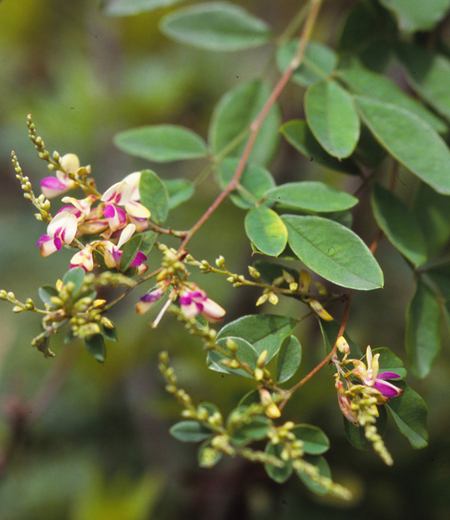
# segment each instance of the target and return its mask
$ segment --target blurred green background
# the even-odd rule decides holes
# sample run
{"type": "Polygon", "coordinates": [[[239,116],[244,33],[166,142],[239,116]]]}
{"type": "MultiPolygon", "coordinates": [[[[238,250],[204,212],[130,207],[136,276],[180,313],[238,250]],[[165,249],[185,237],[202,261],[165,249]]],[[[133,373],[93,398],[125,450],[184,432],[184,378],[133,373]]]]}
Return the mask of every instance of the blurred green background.
{"type": "MultiPolygon", "coordinates": [[[[169,315],[155,331],[148,326],[149,317],[136,317],[133,307],[140,295],[135,292],[112,313],[119,331],[119,341],[108,345],[108,361],[101,367],[79,343],[64,345],[56,337],[52,345],[58,357],[46,360],[28,344],[40,327],[36,315],[13,315],[8,304],[0,304],[0,518],[7,520],[78,520],[269,519],[326,518],[446,519],[450,505],[450,413],[449,356],[447,347],[426,381],[408,380],[429,405],[430,447],[416,452],[392,426],[385,441],[395,460],[394,468],[386,468],[373,452],[357,452],[346,442],[332,380],[325,369],[285,409],[292,420],[320,425],[330,437],[332,447],[327,457],[336,480],[350,487],[356,496],[352,503],[344,504],[311,495],[296,478],[281,487],[268,479],[262,467],[238,460],[224,460],[213,470],[197,469],[196,445],[184,445],[169,436],[168,429],[179,417],[179,408],[165,392],[157,367],[157,352],[168,349],[182,384],[196,400],[216,402],[226,414],[249,388],[249,382],[207,371],[200,345],[169,315]]],[[[194,178],[204,165],[200,160],[160,166],[127,157],[112,146],[112,137],[119,131],[145,124],[168,123],[186,125],[205,137],[213,106],[229,88],[264,72],[273,52],[271,45],[245,52],[221,54],[181,47],[159,33],[157,23],[166,10],[125,18],[107,18],[94,0],[3,0],[0,4],[0,262],[0,287],[14,291],[19,299],[35,298],[39,284],[53,284],[66,270],[71,252],[65,251],[42,260],[35,244],[46,228],[33,218],[33,208],[24,201],[10,161],[11,149],[16,151],[23,169],[35,187],[48,172],[27,137],[26,116],[30,113],[49,150],[78,154],[82,163],[91,165],[101,191],[133,171],[151,167],[163,178],[194,178]]],[[[387,346],[404,359],[405,309],[414,289],[410,270],[390,245],[384,241],[376,253],[386,276],[386,290],[355,295],[348,331],[362,348],[387,346]]],[[[230,270],[245,273],[252,254],[243,229],[243,212],[227,201],[190,244],[194,257],[212,262],[222,253],[230,270]]],[[[324,179],[346,190],[354,187],[353,179],[316,167],[284,143],[271,171],[280,182],[310,178],[324,179]]],[[[253,311],[258,294],[245,289],[231,290],[227,282],[194,273],[193,279],[227,309],[227,321],[253,311]]],[[[237,3],[269,22],[279,34],[298,10],[298,3],[287,0],[243,0],[237,3]]],[[[198,188],[195,199],[172,212],[168,225],[176,229],[188,228],[199,217],[219,190],[212,181],[198,188]]],[[[347,9],[356,2],[336,0],[325,4],[314,37],[333,46],[347,9]]],[[[306,322],[298,332],[304,348],[304,374],[323,357],[323,347],[316,322],[306,322]]],[[[289,85],[281,101],[285,120],[301,116],[301,88],[289,85]]],[[[368,196],[363,194],[361,208],[355,214],[355,229],[370,243],[377,229],[364,206],[368,196]]],[[[264,307],[263,311],[299,315],[298,305],[283,301],[278,308],[264,307]]],[[[405,197],[412,194],[415,182],[403,171],[405,197]]]]}

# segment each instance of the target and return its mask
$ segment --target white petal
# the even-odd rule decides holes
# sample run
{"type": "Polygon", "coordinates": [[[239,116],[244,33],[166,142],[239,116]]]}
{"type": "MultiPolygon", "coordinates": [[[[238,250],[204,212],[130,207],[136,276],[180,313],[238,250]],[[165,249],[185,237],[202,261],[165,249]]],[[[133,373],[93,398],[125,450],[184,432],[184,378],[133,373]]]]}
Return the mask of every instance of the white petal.
{"type": "Polygon", "coordinates": [[[137,227],[133,224],[128,224],[123,230],[120,236],[117,246],[118,249],[131,238],[134,233],[137,227]]]}

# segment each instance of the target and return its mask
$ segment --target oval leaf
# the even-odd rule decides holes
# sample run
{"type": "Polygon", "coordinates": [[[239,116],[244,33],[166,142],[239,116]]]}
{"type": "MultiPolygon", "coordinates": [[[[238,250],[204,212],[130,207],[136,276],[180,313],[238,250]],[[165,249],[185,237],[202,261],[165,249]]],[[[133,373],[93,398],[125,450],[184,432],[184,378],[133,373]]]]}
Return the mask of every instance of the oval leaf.
{"type": "Polygon", "coordinates": [[[379,142],[388,152],[413,173],[438,192],[444,194],[450,194],[450,151],[445,143],[432,127],[412,113],[396,106],[356,95],[356,103],[366,124],[379,142]]]}
{"type": "Polygon", "coordinates": [[[424,263],[427,259],[426,244],[424,236],[420,227],[414,215],[404,203],[394,194],[380,185],[375,184],[373,188],[372,197],[372,203],[374,214],[378,224],[389,240],[399,252],[411,261],[414,265],[418,266],[424,263]]]}
{"type": "Polygon", "coordinates": [[[447,127],[442,120],[437,117],[423,105],[405,93],[386,76],[367,70],[355,61],[349,66],[337,72],[338,78],[342,80],[353,93],[396,105],[409,111],[415,114],[429,124],[437,131],[442,133],[447,131],[447,127]]]}
{"type": "Polygon", "coordinates": [[[450,6],[450,0],[428,0],[425,2],[417,2],[409,0],[379,0],[383,5],[394,13],[398,19],[400,29],[407,32],[424,31],[432,29],[437,22],[443,18],[450,6]]]}
{"type": "MultiPolygon", "coordinates": [[[[215,108],[212,117],[209,132],[208,140],[215,155],[219,154],[232,143],[236,144],[229,151],[227,155],[238,157],[242,155],[248,135],[249,127],[263,107],[271,92],[269,86],[261,80],[252,80],[231,90],[224,95],[215,108]]],[[[272,159],[278,147],[278,130],[280,125],[281,117],[278,105],[274,105],[264,120],[249,158],[249,163],[265,165],[272,159]]]]}
{"type": "Polygon", "coordinates": [[[279,383],[287,382],[296,372],[301,364],[302,354],[302,348],[298,339],[294,336],[290,336],[285,339],[280,349],[277,360],[277,379],[279,383]]]}
{"type": "Polygon", "coordinates": [[[86,347],[89,352],[98,362],[104,364],[106,357],[106,348],[103,336],[100,334],[94,334],[93,336],[84,338],[85,343],[86,347]]]}
{"type": "Polygon", "coordinates": [[[168,191],[162,180],[158,177],[156,173],[150,170],[144,170],[141,174],[139,188],[141,202],[151,213],[151,220],[158,224],[162,224],[166,220],[169,209],[169,196],[168,191]]]}
{"type": "Polygon", "coordinates": [[[106,0],[102,6],[102,10],[106,16],[125,16],[134,15],[170,6],[185,1],[183,0],[106,0]]]}
{"type": "Polygon", "coordinates": [[[330,445],[329,439],[321,429],[317,427],[305,424],[295,426],[292,430],[298,440],[303,441],[303,448],[305,452],[311,455],[321,455],[329,449],[330,445]]]}
{"type": "Polygon", "coordinates": [[[264,198],[272,201],[277,202],[308,211],[321,212],[327,212],[342,211],[350,208],[354,206],[358,203],[358,199],[350,195],[324,183],[316,181],[305,181],[301,182],[294,182],[283,184],[282,186],[271,189],[264,194],[264,198]]]}
{"type": "Polygon", "coordinates": [[[202,441],[208,438],[212,435],[212,431],[202,424],[196,421],[190,420],[185,421],[181,421],[172,426],[169,430],[169,433],[179,441],[188,442],[197,442],[202,441]]]}
{"type": "Polygon", "coordinates": [[[151,125],[128,130],[116,134],[113,140],[114,144],[122,151],[134,156],[146,159],[150,161],[162,163],[185,159],[191,159],[203,157],[207,155],[206,145],[199,135],[188,129],[180,126],[170,125],[151,125]]]}
{"type": "MultiPolygon", "coordinates": [[[[261,199],[265,192],[275,186],[275,182],[272,176],[268,170],[260,166],[250,166],[246,165],[239,181],[237,190],[230,194],[231,199],[235,205],[243,209],[249,209],[255,206],[257,202],[261,199]]],[[[232,179],[240,161],[239,159],[229,158],[225,158],[220,164],[218,171],[219,182],[222,188],[226,187],[232,179]]]]}
{"type": "Polygon", "coordinates": [[[417,449],[426,447],[428,443],[428,434],[426,428],[426,422],[428,410],[426,405],[422,398],[403,381],[399,381],[395,385],[405,390],[401,395],[389,401],[386,406],[388,407],[399,429],[409,440],[413,448],[417,449]]]}
{"type": "Polygon", "coordinates": [[[120,258],[120,262],[119,266],[122,272],[125,272],[130,266],[140,249],[141,244],[143,239],[142,235],[134,235],[123,247],[122,254],[120,258]]]}
{"type": "Polygon", "coordinates": [[[305,98],[305,110],[308,124],[315,137],[330,155],[340,158],[348,157],[354,150],[358,141],[360,133],[360,124],[358,114],[352,98],[347,92],[334,81],[323,81],[315,84],[308,89],[305,98]]]}
{"type": "Polygon", "coordinates": [[[270,41],[272,34],[268,25],[263,21],[253,16],[244,9],[226,2],[215,2],[197,5],[178,10],[165,16],[161,21],[160,28],[165,35],[177,41],[205,49],[216,51],[234,51],[242,49],[257,47],[270,41]]]}
{"type": "Polygon", "coordinates": [[[408,307],[407,316],[406,346],[412,370],[416,376],[422,378],[427,376],[441,348],[441,336],[440,332],[441,316],[441,312],[439,304],[435,296],[420,278],[418,277],[416,291],[408,307]]]}
{"type": "Polygon", "coordinates": [[[269,256],[277,256],[283,252],[286,246],[288,235],[286,227],[278,214],[265,206],[259,206],[250,210],[247,214],[245,220],[245,228],[247,236],[257,248],[261,252],[269,256]]]}
{"type": "Polygon", "coordinates": [[[177,179],[165,180],[164,183],[167,189],[169,198],[168,206],[169,210],[170,210],[180,205],[190,199],[193,195],[195,191],[194,185],[189,180],[180,178],[182,179],[177,179]]]}
{"type": "Polygon", "coordinates": [[[311,269],[324,278],[340,286],[362,290],[370,290],[379,288],[383,286],[383,274],[373,255],[365,244],[354,232],[338,223],[321,217],[311,216],[298,216],[286,215],[282,217],[288,230],[289,244],[296,255],[311,269]]]}
{"type": "Polygon", "coordinates": [[[316,139],[304,120],[293,120],[283,125],[280,130],[290,144],[309,159],[325,167],[338,172],[354,175],[360,175],[361,172],[354,162],[350,159],[339,160],[326,152],[316,139]]]}
{"type": "MultiPolygon", "coordinates": [[[[236,355],[242,362],[246,363],[252,371],[256,368],[258,354],[255,348],[246,340],[238,337],[229,336],[217,340],[217,344],[223,349],[230,352],[227,346],[227,339],[232,341],[237,345],[236,355]]],[[[214,350],[208,351],[207,362],[208,368],[215,371],[225,373],[237,375],[242,377],[253,378],[253,375],[241,368],[236,369],[225,366],[221,361],[229,358],[220,352],[214,350]]]]}
{"type": "MultiPolygon", "coordinates": [[[[322,80],[330,76],[337,66],[338,58],[337,54],[330,48],[318,42],[309,41],[306,48],[302,64],[296,69],[291,77],[292,81],[306,87],[322,80]]],[[[277,64],[281,72],[285,71],[289,65],[295,54],[298,46],[298,40],[293,40],[279,47],[277,54],[277,64]]]]}
{"type": "Polygon", "coordinates": [[[258,357],[264,350],[268,351],[266,362],[268,362],[276,355],[280,348],[284,339],[290,335],[296,325],[296,321],[286,316],[266,314],[261,314],[257,315],[247,315],[226,325],[218,332],[217,339],[233,336],[242,338],[251,344],[256,351],[258,357]]]}
{"type": "Polygon", "coordinates": [[[282,444],[274,444],[270,441],[266,446],[265,452],[271,456],[278,457],[280,461],[284,462],[284,467],[278,467],[268,463],[265,463],[264,466],[267,473],[270,478],[280,484],[285,482],[291,475],[293,470],[291,461],[282,461],[281,456],[283,449],[282,444]]]}
{"type": "Polygon", "coordinates": [[[448,58],[442,55],[412,44],[403,43],[397,47],[397,56],[406,69],[408,82],[415,91],[440,114],[444,116],[447,120],[450,120],[450,99],[446,86],[450,81],[450,62],[448,58]]]}

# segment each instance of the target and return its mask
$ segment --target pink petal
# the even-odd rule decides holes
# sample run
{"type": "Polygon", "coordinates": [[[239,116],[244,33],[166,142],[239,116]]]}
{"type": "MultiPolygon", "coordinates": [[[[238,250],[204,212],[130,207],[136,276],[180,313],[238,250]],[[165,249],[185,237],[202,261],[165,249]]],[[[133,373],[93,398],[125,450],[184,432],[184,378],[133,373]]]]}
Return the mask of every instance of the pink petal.
{"type": "Polygon", "coordinates": [[[401,379],[401,376],[395,373],[389,372],[384,372],[379,374],[378,373],[377,379],[386,380],[397,379],[401,379]]]}
{"type": "Polygon", "coordinates": [[[383,396],[387,398],[391,398],[395,397],[399,395],[403,392],[403,390],[399,388],[388,382],[376,379],[374,383],[373,387],[380,392],[383,396]]]}
{"type": "Polygon", "coordinates": [[[203,310],[202,312],[206,319],[211,322],[216,322],[221,320],[224,316],[226,312],[221,306],[211,299],[207,298],[203,305],[203,310]]]}
{"type": "Polygon", "coordinates": [[[147,258],[147,256],[143,253],[139,251],[138,252],[133,261],[130,265],[130,267],[137,267],[141,265],[147,258]]]}
{"type": "Polygon", "coordinates": [[[41,190],[43,194],[46,198],[53,198],[62,194],[70,190],[70,185],[64,183],[54,177],[45,177],[41,182],[41,190]]]}

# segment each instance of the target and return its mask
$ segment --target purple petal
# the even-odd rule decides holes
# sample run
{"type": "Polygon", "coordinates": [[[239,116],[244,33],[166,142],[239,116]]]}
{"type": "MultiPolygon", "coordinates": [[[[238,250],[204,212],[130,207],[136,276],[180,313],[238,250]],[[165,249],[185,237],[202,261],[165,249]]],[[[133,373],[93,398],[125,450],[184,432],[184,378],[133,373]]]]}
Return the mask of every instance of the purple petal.
{"type": "Polygon", "coordinates": [[[45,234],[44,235],[40,237],[37,243],[38,248],[39,247],[44,243],[49,241],[53,239],[49,236],[50,235],[45,234]]]}
{"type": "Polygon", "coordinates": [[[186,294],[181,296],[180,295],[179,301],[181,305],[188,306],[191,304],[192,300],[190,296],[191,295],[186,294]]]}
{"type": "Polygon", "coordinates": [[[45,177],[41,182],[41,190],[44,195],[48,198],[52,198],[64,193],[70,189],[69,185],[65,184],[55,177],[45,177]]]}
{"type": "Polygon", "coordinates": [[[381,393],[384,397],[388,398],[392,398],[397,396],[403,392],[404,391],[388,382],[379,380],[377,378],[372,386],[381,393]]]}
{"type": "Polygon", "coordinates": [[[133,261],[130,265],[130,267],[136,267],[141,265],[147,258],[147,256],[143,253],[139,251],[138,252],[133,261]]]}
{"type": "Polygon", "coordinates": [[[116,212],[114,205],[110,204],[107,204],[104,209],[104,217],[107,218],[112,218],[115,216],[116,212]]]}
{"type": "Polygon", "coordinates": [[[401,376],[395,373],[389,372],[378,373],[377,379],[386,380],[397,379],[401,379],[401,376]]]}

